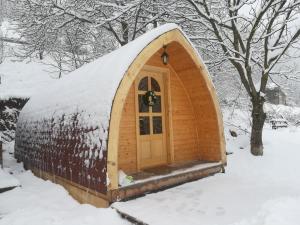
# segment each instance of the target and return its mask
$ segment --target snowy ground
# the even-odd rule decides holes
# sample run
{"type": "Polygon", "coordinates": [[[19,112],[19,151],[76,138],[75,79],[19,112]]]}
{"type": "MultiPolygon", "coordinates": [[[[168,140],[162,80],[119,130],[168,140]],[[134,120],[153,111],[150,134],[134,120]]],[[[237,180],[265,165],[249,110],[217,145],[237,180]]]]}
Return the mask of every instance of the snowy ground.
{"type": "MultiPolygon", "coordinates": [[[[18,179],[22,186],[0,194],[0,225],[97,225],[101,224],[106,225],[123,225],[130,224],[125,220],[124,220],[112,209],[99,209],[87,204],[79,204],[70,196],[64,188],[49,181],[45,181],[36,177],[29,171],[24,171],[21,163],[18,165],[9,152],[11,152],[12,145],[6,146],[6,150],[4,154],[5,162],[5,171],[15,174],[14,177],[18,179]]],[[[5,178],[0,176],[0,180],[5,178]]]]}
{"type": "Polygon", "coordinates": [[[299,168],[300,150],[300,130],[292,129],[285,129],[273,131],[266,127],[264,136],[265,144],[265,155],[262,157],[252,157],[249,152],[248,140],[245,136],[236,140],[228,140],[227,146],[227,150],[235,153],[228,156],[228,165],[226,169],[226,174],[220,174],[194,182],[183,185],[158,193],[150,194],[145,197],[131,201],[122,203],[115,203],[113,206],[129,214],[133,215],[147,223],[161,225],[165,224],[180,225],[184,224],[225,225],[229,224],[242,225],[299,225],[300,205],[300,172],[299,168]]]}
{"type": "MultiPolygon", "coordinates": [[[[5,151],[3,152],[4,162],[4,168],[3,170],[0,166],[0,189],[2,189],[11,187],[20,186],[20,181],[13,175],[10,173],[19,173],[24,171],[24,170],[21,164],[17,164],[12,156],[14,150],[13,147],[13,143],[11,143],[4,145],[5,149],[5,151]]],[[[0,219],[2,213],[0,209],[0,219]]],[[[0,197],[1,199],[1,195],[0,193],[0,197]]],[[[0,204],[1,206],[1,201],[0,204]]]]}
{"type": "MultiPolygon", "coordinates": [[[[250,156],[247,135],[241,135],[236,139],[230,138],[227,142],[227,150],[235,153],[228,156],[228,164],[225,174],[220,174],[204,179],[130,201],[112,204],[113,206],[149,224],[170,225],[184,224],[227,225],[299,225],[300,203],[300,171],[298,167],[300,155],[300,129],[292,128],[282,129],[274,131],[267,127],[264,134],[265,148],[265,154],[262,158],[250,156]]],[[[15,177],[20,181],[22,187],[0,194],[0,225],[36,225],[103,224],[128,224],[128,222],[120,218],[118,214],[112,209],[97,209],[89,205],[81,205],[71,198],[63,188],[48,181],[44,181],[32,175],[30,171],[24,172],[21,165],[15,163],[10,154],[12,146],[11,145],[5,153],[5,166],[7,172],[13,172],[15,177]]]]}
{"type": "Polygon", "coordinates": [[[18,180],[19,179],[17,179],[13,176],[6,172],[0,168],[0,190],[3,189],[13,187],[19,186],[20,184],[18,180]]]}

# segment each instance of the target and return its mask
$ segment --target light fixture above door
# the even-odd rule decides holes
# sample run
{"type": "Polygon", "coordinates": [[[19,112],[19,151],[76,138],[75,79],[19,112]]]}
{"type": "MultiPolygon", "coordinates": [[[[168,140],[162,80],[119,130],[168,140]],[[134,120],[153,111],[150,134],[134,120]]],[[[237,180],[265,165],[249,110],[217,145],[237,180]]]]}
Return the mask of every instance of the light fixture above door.
{"type": "Polygon", "coordinates": [[[164,65],[167,65],[169,60],[169,56],[166,51],[167,46],[165,44],[163,47],[164,50],[161,56],[162,61],[164,65]]]}

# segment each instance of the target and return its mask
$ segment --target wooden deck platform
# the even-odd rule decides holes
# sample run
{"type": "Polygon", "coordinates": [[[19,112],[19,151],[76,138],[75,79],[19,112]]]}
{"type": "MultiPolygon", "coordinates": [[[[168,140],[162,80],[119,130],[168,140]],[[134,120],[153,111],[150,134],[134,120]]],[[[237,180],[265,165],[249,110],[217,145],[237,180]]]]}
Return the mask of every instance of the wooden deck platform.
{"type": "Polygon", "coordinates": [[[134,181],[139,182],[146,179],[150,179],[159,176],[167,176],[176,173],[190,170],[204,167],[207,168],[207,166],[214,164],[204,161],[189,161],[191,162],[177,163],[171,164],[154,167],[145,169],[137,173],[129,174],[133,177],[134,181]]]}
{"type": "Polygon", "coordinates": [[[224,170],[224,166],[221,162],[209,163],[201,161],[194,161],[189,163],[181,164],[174,164],[157,167],[144,170],[138,173],[132,174],[131,175],[134,179],[133,183],[129,185],[121,187],[118,189],[110,191],[110,202],[123,201],[129,200],[138,197],[142,196],[148,193],[160,191],[172,187],[188,182],[194,181],[204,177],[206,177],[222,171],[224,170]]]}

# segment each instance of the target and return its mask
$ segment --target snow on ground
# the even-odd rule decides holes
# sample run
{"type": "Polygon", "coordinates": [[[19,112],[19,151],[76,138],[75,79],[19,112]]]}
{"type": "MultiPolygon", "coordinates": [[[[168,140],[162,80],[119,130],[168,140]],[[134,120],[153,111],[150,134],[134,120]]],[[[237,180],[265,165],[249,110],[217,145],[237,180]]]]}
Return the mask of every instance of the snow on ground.
{"type": "MultiPolygon", "coordinates": [[[[113,203],[114,207],[151,225],[179,225],[186,224],[191,225],[195,224],[216,225],[299,225],[300,201],[300,170],[298,169],[300,154],[299,148],[300,144],[300,129],[294,127],[272,130],[267,125],[264,132],[265,153],[263,157],[254,157],[249,152],[249,136],[240,134],[236,139],[231,137],[227,137],[227,150],[234,153],[229,156],[225,174],[220,174],[172,188],[161,192],[150,194],[140,198],[126,202],[113,203]]],[[[128,222],[120,218],[118,214],[111,208],[105,209],[99,209],[86,204],[81,205],[71,198],[63,187],[35,177],[30,171],[23,172],[22,164],[17,164],[12,157],[13,143],[5,146],[5,171],[12,173],[22,186],[10,191],[0,194],[0,225],[25,225],[29,224],[60,225],[78,224],[82,225],[103,224],[128,224],[128,222]]]]}
{"type": "MultiPolygon", "coordinates": [[[[45,181],[36,177],[29,171],[24,172],[21,164],[17,164],[9,152],[10,150],[4,152],[5,164],[5,170],[14,173],[15,178],[18,179],[22,186],[0,194],[0,225],[67,225],[122,225],[130,224],[121,218],[116,212],[116,211],[110,208],[106,209],[99,209],[87,204],[80,204],[73,199],[64,188],[49,181],[45,181]]],[[[10,144],[4,148],[7,149],[11,149],[14,145],[10,144]]]]}
{"type": "Polygon", "coordinates": [[[12,187],[19,186],[20,184],[18,180],[13,176],[6,172],[0,168],[0,189],[12,187]]]}
{"type": "Polygon", "coordinates": [[[0,224],[3,225],[54,225],[84,225],[103,224],[107,225],[130,224],[120,218],[118,214],[112,209],[99,209],[87,204],[80,204],[70,197],[64,188],[49,181],[44,181],[36,177],[29,171],[15,176],[20,180],[22,187],[0,194],[0,219],[0,224]]]}
{"type": "MultiPolygon", "coordinates": [[[[3,170],[0,166],[0,189],[5,188],[11,187],[20,186],[20,182],[19,181],[16,177],[11,174],[14,173],[19,173],[24,171],[22,164],[19,164],[15,163],[15,159],[12,156],[12,155],[14,151],[14,142],[9,142],[11,143],[7,143],[3,144],[3,160],[4,166],[3,170]]],[[[0,219],[1,217],[1,209],[0,211],[0,219]]]]}
{"type": "Polygon", "coordinates": [[[113,206],[124,212],[134,216],[152,225],[156,224],[161,225],[167,224],[178,225],[186,224],[225,225],[229,224],[240,225],[299,225],[300,203],[300,176],[299,163],[300,153],[299,149],[300,143],[300,130],[295,128],[289,129],[283,129],[276,131],[266,128],[264,133],[265,149],[265,153],[263,157],[253,157],[249,152],[248,138],[245,136],[227,140],[227,150],[235,153],[228,156],[228,164],[225,174],[218,174],[214,176],[190,183],[185,184],[159,193],[149,194],[142,198],[126,202],[113,203],[113,206]]]}

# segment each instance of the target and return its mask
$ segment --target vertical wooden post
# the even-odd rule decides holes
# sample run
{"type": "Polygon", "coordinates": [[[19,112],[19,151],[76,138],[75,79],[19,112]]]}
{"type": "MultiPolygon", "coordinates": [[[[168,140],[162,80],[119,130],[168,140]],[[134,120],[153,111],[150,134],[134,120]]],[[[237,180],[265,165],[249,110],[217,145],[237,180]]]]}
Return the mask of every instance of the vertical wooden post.
{"type": "Polygon", "coordinates": [[[0,139],[0,162],[1,168],[3,168],[3,164],[2,151],[2,142],[0,139]]]}

